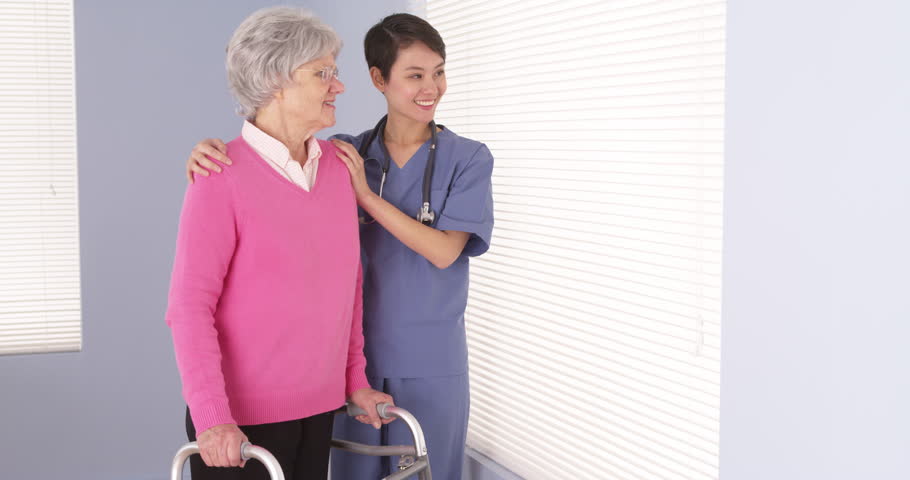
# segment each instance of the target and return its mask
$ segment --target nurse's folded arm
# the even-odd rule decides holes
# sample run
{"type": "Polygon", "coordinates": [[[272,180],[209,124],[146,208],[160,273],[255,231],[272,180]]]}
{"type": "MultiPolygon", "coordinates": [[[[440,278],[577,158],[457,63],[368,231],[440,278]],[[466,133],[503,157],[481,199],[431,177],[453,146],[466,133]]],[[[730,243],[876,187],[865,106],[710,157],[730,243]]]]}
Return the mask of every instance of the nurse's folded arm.
{"type": "Polygon", "coordinates": [[[428,260],[439,269],[446,269],[460,256],[471,235],[467,232],[435,229],[424,224],[406,214],[371,190],[367,184],[364,168],[364,161],[355,148],[349,143],[333,138],[332,143],[339,149],[337,156],[344,162],[350,173],[352,185],[359,205],[390,233],[405,245],[428,260]]]}
{"type": "Polygon", "coordinates": [[[369,192],[363,199],[358,199],[358,204],[390,233],[405,245],[428,260],[439,269],[446,269],[460,256],[471,235],[467,232],[446,230],[442,231],[425,225],[413,218],[402,212],[396,207],[373,192],[369,192]]]}

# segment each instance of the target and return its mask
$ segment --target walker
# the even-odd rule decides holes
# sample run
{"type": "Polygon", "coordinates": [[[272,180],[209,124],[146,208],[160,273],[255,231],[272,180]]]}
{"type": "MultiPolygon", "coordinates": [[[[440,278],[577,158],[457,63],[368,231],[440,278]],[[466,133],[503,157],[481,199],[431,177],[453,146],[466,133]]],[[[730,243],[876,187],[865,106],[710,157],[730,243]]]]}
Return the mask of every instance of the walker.
{"type": "MultiPolygon", "coordinates": [[[[382,480],[403,480],[413,475],[418,475],[418,480],[432,480],[425,439],[421,428],[415,417],[406,410],[387,403],[377,405],[377,411],[382,419],[397,418],[407,424],[413,436],[414,445],[384,446],[376,446],[336,439],[332,439],[331,447],[362,455],[379,456],[400,456],[399,471],[383,478],[382,480]]],[[[285,480],[283,472],[276,458],[265,449],[246,442],[241,447],[241,455],[244,460],[255,459],[263,463],[272,480],[285,480]]],[[[191,442],[182,446],[177,452],[171,466],[171,480],[181,480],[183,468],[188,457],[199,452],[197,442],[191,442]]],[[[351,403],[340,409],[335,413],[345,413],[350,416],[365,415],[364,411],[351,403]]]]}

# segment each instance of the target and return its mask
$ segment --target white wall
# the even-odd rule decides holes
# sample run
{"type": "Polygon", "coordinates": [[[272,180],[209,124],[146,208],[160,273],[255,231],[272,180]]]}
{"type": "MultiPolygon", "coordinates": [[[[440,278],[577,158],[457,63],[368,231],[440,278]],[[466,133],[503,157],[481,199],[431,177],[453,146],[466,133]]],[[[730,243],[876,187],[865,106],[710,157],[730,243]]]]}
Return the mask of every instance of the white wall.
{"type": "MultiPolygon", "coordinates": [[[[259,0],[161,0],[154,2],[124,2],[112,0],[76,0],[75,18],[84,346],[80,353],[2,356],[0,364],[0,479],[158,480],[166,477],[173,452],[185,439],[179,380],[164,314],[179,212],[186,184],[182,165],[195,141],[208,136],[231,138],[239,133],[241,120],[233,114],[224,74],[224,47],[235,26],[254,9],[282,2],[259,0]]],[[[358,131],[371,127],[386,107],[383,98],[370,87],[362,51],[362,38],[368,28],[386,14],[407,9],[410,1],[319,0],[290,2],[306,6],[339,31],[346,45],[338,61],[348,91],[337,100],[339,123],[333,131],[358,131]]]]}
{"type": "Polygon", "coordinates": [[[902,0],[857,2],[812,0],[794,1],[729,1],[727,62],[724,295],[721,431],[721,478],[727,480],[910,479],[910,253],[910,60],[910,3],[902,0]]]}

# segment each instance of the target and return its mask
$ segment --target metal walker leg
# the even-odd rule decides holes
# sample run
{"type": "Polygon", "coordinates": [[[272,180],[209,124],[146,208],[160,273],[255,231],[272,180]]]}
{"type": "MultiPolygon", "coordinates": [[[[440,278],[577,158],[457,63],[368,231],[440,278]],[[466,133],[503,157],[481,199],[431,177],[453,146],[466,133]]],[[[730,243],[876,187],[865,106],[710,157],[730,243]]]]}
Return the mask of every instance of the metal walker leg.
{"type": "MultiPolygon", "coordinates": [[[[381,479],[384,480],[402,480],[413,475],[417,474],[419,480],[432,480],[432,477],[425,438],[419,423],[413,415],[406,410],[386,403],[377,405],[377,411],[382,419],[397,418],[406,423],[411,431],[414,443],[413,445],[388,446],[376,446],[336,439],[332,439],[332,447],[358,454],[374,456],[389,456],[400,455],[403,460],[408,456],[414,461],[406,461],[399,464],[399,471],[381,479]]],[[[349,405],[335,413],[345,413],[352,417],[366,414],[366,412],[352,404],[349,405]]]]}

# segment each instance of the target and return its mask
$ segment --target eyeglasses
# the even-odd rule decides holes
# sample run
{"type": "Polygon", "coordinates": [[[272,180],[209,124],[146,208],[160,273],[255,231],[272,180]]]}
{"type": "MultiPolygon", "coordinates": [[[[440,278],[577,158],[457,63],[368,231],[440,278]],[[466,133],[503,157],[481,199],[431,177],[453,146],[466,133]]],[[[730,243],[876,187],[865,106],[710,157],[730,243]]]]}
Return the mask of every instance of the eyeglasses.
{"type": "Polygon", "coordinates": [[[333,79],[338,79],[339,73],[337,66],[327,66],[320,69],[315,69],[299,68],[296,70],[319,72],[322,82],[326,84],[330,83],[333,79]]]}

